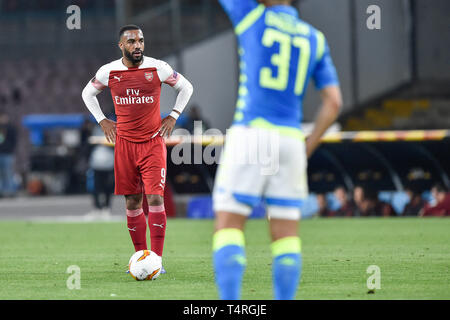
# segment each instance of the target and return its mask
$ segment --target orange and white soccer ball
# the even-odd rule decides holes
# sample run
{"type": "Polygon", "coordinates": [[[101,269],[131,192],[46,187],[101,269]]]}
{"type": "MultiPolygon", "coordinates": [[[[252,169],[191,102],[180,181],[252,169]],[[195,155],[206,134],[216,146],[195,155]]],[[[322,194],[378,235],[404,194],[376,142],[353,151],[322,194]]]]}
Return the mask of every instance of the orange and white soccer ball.
{"type": "Polygon", "coordinates": [[[159,277],[161,271],[162,265],[162,258],[152,251],[148,250],[141,250],[134,253],[131,257],[129,261],[129,273],[134,279],[139,281],[144,280],[154,280],[159,277]]]}

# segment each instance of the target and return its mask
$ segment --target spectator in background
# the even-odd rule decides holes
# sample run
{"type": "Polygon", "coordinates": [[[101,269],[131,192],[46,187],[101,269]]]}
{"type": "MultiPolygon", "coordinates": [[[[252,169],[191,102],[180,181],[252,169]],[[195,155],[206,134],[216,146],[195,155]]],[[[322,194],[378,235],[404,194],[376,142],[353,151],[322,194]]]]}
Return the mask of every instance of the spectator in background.
{"type": "Polygon", "coordinates": [[[353,215],[356,216],[360,216],[362,215],[362,211],[364,198],[364,187],[360,185],[356,185],[353,190],[353,198],[354,210],[353,215]]]}
{"type": "Polygon", "coordinates": [[[5,196],[7,197],[14,196],[16,192],[16,187],[14,179],[14,152],[16,147],[17,139],[17,131],[15,127],[11,122],[8,114],[0,110],[0,196],[5,196]]]}
{"type": "Polygon", "coordinates": [[[353,200],[354,202],[357,206],[361,204],[364,198],[364,187],[360,185],[358,185],[354,187],[353,192],[353,200]]]}
{"type": "Polygon", "coordinates": [[[450,216],[450,194],[447,188],[441,184],[437,183],[432,187],[431,192],[433,197],[435,201],[434,205],[429,204],[424,207],[420,212],[420,216],[450,216]]]}
{"type": "Polygon", "coordinates": [[[337,186],[334,191],[334,195],[337,200],[339,203],[340,207],[334,213],[335,216],[345,217],[349,217],[354,215],[355,209],[355,203],[349,198],[347,189],[343,186],[337,186]]]}
{"type": "Polygon", "coordinates": [[[402,216],[418,216],[421,210],[425,207],[426,203],[426,202],[422,197],[421,193],[417,188],[411,187],[407,187],[406,192],[410,200],[408,204],[404,207],[402,214],[402,216]]]}
{"type": "Polygon", "coordinates": [[[93,133],[96,126],[96,123],[91,120],[89,116],[86,116],[85,120],[80,130],[80,157],[88,159],[91,152],[92,146],[89,142],[89,138],[93,133]]]}
{"type": "Polygon", "coordinates": [[[327,201],[326,196],[324,193],[320,193],[316,195],[319,211],[318,209],[318,215],[321,217],[330,217],[334,216],[334,212],[329,209],[327,201]]]}
{"type": "MultiPolygon", "coordinates": [[[[94,210],[88,213],[85,217],[87,220],[99,218],[102,219],[108,219],[111,215],[111,200],[114,189],[114,148],[101,144],[97,144],[92,150],[89,160],[88,180],[89,190],[93,196],[94,210]]],[[[94,126],[93,135],[102,137],[104,136],[100,126],[94,126]]]]}
{"type": "Polygon", "coordinates": [[[5,105],[7,102],[7,98],[5,93],[1,91],[0,92],[0,105],[5,105]]]}
{"type": "Polygon", "coordinates": [[[201,113],[199,106],[195,105],[192,105],[189,109],[189,111],[187,115],[184,127],[186,129],[192,134],[194,134],[194,128],[195,130],[194,121],[201,121],[201,125],[202,131],[203,132],[210,128],[209,127],[208,123],[202,118],[201,113]]]}
{"type": "Polygon", "coordinates": [[[22,93],[19,87],[15,87],[12,91],[12,96],[11,94],[12,101],[15,105],[20,104],[22,100],[22,93]]]}
{"type": "Polygon", "coordinates": [[[366,186],[363,190],[362,200],[358,199],[357,206],[360,216],[381,216],[385,217],[396,216],[395,212],[392,206],[386,202],[380,201],[378,195],[378,191],[372,189],[367,187],[366,186]]]}

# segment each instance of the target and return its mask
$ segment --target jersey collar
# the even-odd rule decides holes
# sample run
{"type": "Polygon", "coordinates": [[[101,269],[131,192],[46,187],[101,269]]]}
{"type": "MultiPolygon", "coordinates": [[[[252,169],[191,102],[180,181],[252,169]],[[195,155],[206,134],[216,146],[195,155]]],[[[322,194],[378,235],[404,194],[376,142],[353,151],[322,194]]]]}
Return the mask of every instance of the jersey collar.
{"type": "Polygon", "coordinates": [[[144,63],[144,61],[146,57],[143,54],[143,58],[141,63],[136,67],[127,67],[123,62],[123,57],[120,58],[121,63],[125,68],[130,69],[137,69],[141,68],[141,67],[144,63]]]}

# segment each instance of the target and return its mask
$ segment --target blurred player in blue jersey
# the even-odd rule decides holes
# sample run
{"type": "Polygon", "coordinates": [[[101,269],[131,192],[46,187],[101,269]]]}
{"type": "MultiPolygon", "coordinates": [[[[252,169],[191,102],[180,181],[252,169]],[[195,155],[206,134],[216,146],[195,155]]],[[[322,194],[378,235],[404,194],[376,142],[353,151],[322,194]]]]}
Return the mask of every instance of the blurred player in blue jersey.
{"type": "Polygon", "coordinates": [[[213,256],[216,281],[220,299],[240,299],[241,285],[246,263],[244,236],[243,232],[246,220],[255,205],[264,200],[269,218],[272,241],[271,247],[273,259],[272,268],[274,299],[294,299],[300,279],[302,262],[300,239],[298,233],[301,203],[308,195],[307,176],[307,159],[317,147],[324,132],[336,119],[342,104],[338,80],[325,37],[321,32],[299,18],[296,9],[290,5],[292,1],[268,0],[263,1],[249,0],[219,0],[231,20],[238,39],[240,62],[240,86],[234,121],[227,133],[227,137],[215,182],[213,197],[214,210],[216,215],[215,232],[213,239],[213,256]],[[320,92],[322,101],[313,131],[306,140],[300,127],[302,119],[302,101],[310,77],[314,80],[315,86],[320,92]],[[270,149],[270,166],[263,159],[266,149],[270,149]]]}

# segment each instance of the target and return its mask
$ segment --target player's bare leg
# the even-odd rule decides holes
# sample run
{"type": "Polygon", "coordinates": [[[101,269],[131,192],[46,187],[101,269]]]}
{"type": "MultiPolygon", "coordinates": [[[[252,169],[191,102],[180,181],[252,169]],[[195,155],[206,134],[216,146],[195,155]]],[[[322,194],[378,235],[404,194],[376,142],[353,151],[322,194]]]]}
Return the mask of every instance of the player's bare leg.
{"type": "Polygon", "coordinates": [[[244,235],[243,231],[247,217],[244,215],[228,212],[220,211],[216,213],[215,232],[213,239],[214,263],[215,276],[220,299],[229,300],[235,300],[240,298],[242,280],[246,264],[244,235]]]}
{"type": "Polygon", "coordinates": [[[142,206],[142,194],[136,194],[132,195],[125,195],[126,203],[127,224],[130,235],[134,246],[136,251],[143,250],[147,249],[146,235],[147,225],[146,220],[142,206]]]}
{"type": "Polygon", "coordinates": [[[125,195],[126,205],[127,210],[134,210],[142,208],[142,201],[143,199],[142,194],[135,194],[133,195],[125,195]]]}
{"type": "Polygon", "coordinates": [[[149,206],[157,206],[162,205],[164,204],[164,200],[163,196],[152,194],[154,195],[146,195],[149,206]]]}
{"type": "Polygon", "coordinates": [[[217,212],[216,215],[215,225],[215,229],[216,233],[219,230],[226,228],[235,228],[239,229],[243,231],[245,226],[245,223],[247,219],[246,216],[229,212],[217,212]]]}
{"type": "Polygon", "coordinates": [[[299,222],[295,220],[277,219],[272,218],[268,221],[270,221],[270,229],[271,237],[273,242],[285,237],[297,237],[298,235],[298,230],[299,222]]]}
{"type": "MultiPolygon", "coordinates": [[[[148,223],[150,231],[151,247],[151,251],[155,252],[157,255],[162,256],[163,252],[164,243],[167,220],[166,214],[164,206],[164,200],[163,196],[155,194],[149,194],[151,195],[146,195],[148,204],[148,223]]],[[[166,273],[163,267],[160,273],[166,273]]]]}
{"type": "Polygon", "coordinates": [[[297,220],[279,219],[271,218],[270,221],[270,229],[272,240],[272,245],[271,245],[273,260],[272,266],[273,278],[273,287],[275,299],[288,300],[294,299],[300,279],[302,259],[301,254],[301,243],[298,234],[298,229],[299,223],[297,220]]]}

